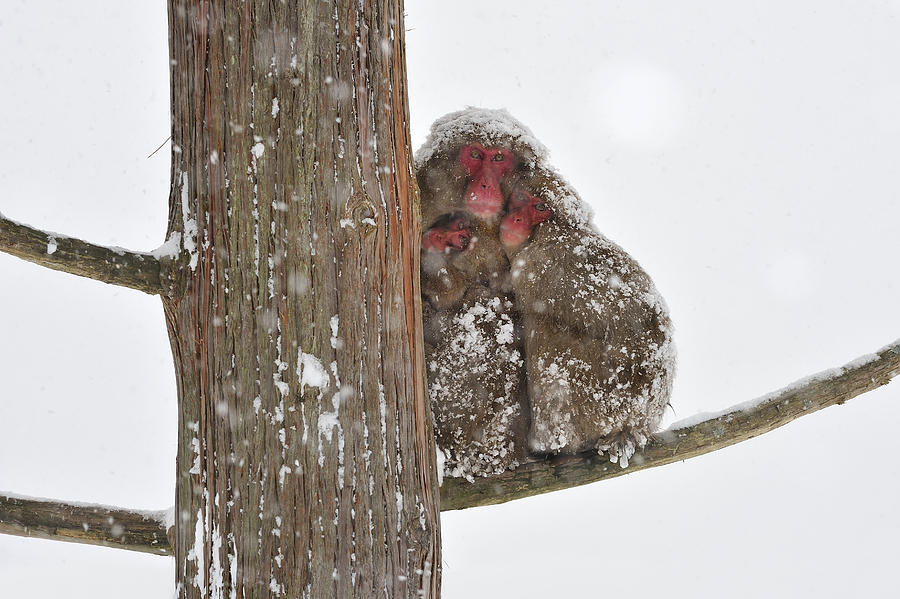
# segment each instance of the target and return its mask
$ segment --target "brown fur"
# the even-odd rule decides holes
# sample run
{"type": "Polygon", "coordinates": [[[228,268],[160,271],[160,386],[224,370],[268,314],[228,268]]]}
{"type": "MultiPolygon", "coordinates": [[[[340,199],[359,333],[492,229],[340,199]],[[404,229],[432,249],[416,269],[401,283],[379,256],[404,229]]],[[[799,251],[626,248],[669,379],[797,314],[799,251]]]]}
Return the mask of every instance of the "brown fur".
{"type": "Polygon", "coordinates": [[[517,187],[540,199],[552,209],[552,217],[536,225],[525,242],[515,247],[503,247],[498,230],[504,211],[487,221],[471,217],[472,241],[465,251],[422,255],[422,286],[426,307],[426,358],[429,363],[428,379],[439,445],[449,453],[449,470],[465,476],[496,473],[521,461],[526,432],[529,449],[536,454],[569,453],[600,449],[624,466],[635,450],[642,447],[659,422],[669,398],[674,370],[674,349],[667,309],[649,277],[625,251],[592,229],[584,206],[565,181],[510,140],[475,138],[451,140],[418,169],[417,178],[422,194],[423,226],[427,228],[448,214],[465,213],[464,194],[467,178],[455,162],[460,148],[474,140],[486,146],[511,148],[520,157],[516,167],[501,183],[504,199],[517,187]],[[500,326],[516,331],[508,344],[500,326]]]}

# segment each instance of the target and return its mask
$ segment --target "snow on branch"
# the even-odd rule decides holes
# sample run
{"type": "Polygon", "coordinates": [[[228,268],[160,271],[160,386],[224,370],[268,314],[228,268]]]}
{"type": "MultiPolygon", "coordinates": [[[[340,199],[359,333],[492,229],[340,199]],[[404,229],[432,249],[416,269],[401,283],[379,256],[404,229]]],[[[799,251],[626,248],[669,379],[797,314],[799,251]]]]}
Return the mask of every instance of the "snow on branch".
{"type": "Polygon", "coordinates": [[[108,506],[87,504],[69,504],[48,500],[22,497],[0,493],[0,533],[28,537],[105,546],[161,555],[171,555],[171,548],[166,530],[172,526],[173,516],[171,512],[141,512],[108,506]]]}
{"type": "MultiPolygon", "coordinates": [[[[644,450],[636,454],[625,469],[594,453],[559,457],[527,463],[512,471],[470,482],[462,478],[445,478],[441,490],[441,511],[496,504],[620,476],[705,454],[766,433],[802,416],[848,400],[886,384],[900,373],[900,339],[873,354],[861,357],[843,366],[802,379],[789,386],[753,401],[737,405],[715,414],[702,414],[675,424],[668,430],[655,434],[644,450]]],[[[173,514],[164,512],[139,512],[106,506],[74,504],[9,496],[0,493],[0,533],[107,546],[163,555],[172,554],[166,531],[172,526],[173,514]]]]}
{"type": "Polygon", "coordinates": [[[166,291],[161,276],[161,263],[158,256],[91,244],[81,240],[39,230],[6,218],[0,215],[0,251],[49,268],[137,290],[154,295],[162,294],[166,291]]]}
{"type": "Polygon", "coordinates": [[[841,367],[814,375],[753,401],[737,405],[716,414],[703,414],[675,424],[667,430],[655,434],[643,451],[636,453],[625,470],[609,462],[606,456],[589,453],[554,458],[525,464],[500,475],[476,479],[473,483],[461,478],[445,478],[441,490],[441,511],[504,503],[513,500],[582,485],[702,455],[752,438],[780,427],[797,418],[845,401],[886,384],[900,373],[900,339],[875,353],[861,357],[841,367]]]}

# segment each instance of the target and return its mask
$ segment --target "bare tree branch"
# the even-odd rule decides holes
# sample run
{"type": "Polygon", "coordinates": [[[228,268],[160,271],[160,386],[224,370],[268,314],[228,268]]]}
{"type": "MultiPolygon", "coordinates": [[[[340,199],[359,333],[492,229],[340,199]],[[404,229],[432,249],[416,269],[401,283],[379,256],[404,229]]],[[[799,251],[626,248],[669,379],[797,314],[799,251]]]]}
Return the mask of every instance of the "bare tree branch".
{"type": "Polygon", "coordinates": [[[121,249],[96,245],[77,239],[36,229],[6,218],[0,215],[0,250],[17,257],[52,269],[138,290],[153,295],[166,293],[170,285],[163,285],[161,262],[151,254],[132,252],[121,249]]]}
{"type": "Polygon", "coordinates": [[[166,529],[166,512],[140,512],[101,505],[67,504],[54,501],[20,497],[0,493],[0,533],[28,537],[106,546],[159,555],[171,555],[171,548],[166,529]]]}
{"type": "MultiPolygon", "coordinates": [[[[734,406],[718,414],[701,414],[656,434],[644,450],[632,457],[631,465],[624,469],[595,453],[560,457],[528,463],[498,476],[479,478],[472,482],[458,478],[445,478],[441,490],[441,510],[445,511],[500,503],[620,476],[705,454],[768,432],[802,416],[845,401],[886,384],[900,373],[900,344],[899,340],[874,353],[857,359],[842,367],[816,374],[756,400],[734,406]]],[[[169,556],[171,549],[166,533],[165,512],[144,513],[105,506],[77,505],[0,495],[0,533],[108,546],[169,556]]]]}

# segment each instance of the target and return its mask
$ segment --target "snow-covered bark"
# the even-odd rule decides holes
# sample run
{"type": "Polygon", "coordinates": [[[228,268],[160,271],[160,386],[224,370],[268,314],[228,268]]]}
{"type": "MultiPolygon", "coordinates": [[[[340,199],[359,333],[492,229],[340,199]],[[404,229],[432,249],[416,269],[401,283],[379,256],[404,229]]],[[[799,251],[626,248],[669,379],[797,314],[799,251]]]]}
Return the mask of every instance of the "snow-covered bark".
{"type": "Polygon", "coordinates": [[[184,278],[183,295],[164,302],[177,373],[180,408],[175,547],[178,597],[437,597],[439,582],[439,529],[431,418],[424,394],[418,252],[418,217],[411,177],[401,3],[227,1],[217,3],[177,1],[170,3],[173,144],[169,236],[180,233],[184,278]]]}

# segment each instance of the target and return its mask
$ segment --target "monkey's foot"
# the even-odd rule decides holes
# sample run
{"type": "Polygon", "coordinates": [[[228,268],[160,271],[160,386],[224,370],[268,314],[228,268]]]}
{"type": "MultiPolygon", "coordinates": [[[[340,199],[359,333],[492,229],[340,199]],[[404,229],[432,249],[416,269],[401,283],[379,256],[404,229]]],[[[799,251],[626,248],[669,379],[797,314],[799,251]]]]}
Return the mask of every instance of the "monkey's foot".
{"type": "Polygon", "coordinates": [[[611,462],[618,463],[621,468],[627,468],[629,461],[637,450],[643,448],[647,441],[647,436],[641,433],[630,430],[625,430],[607,437],[599,442],[596,449],[601,453],[606,452],[611,462]]]}

